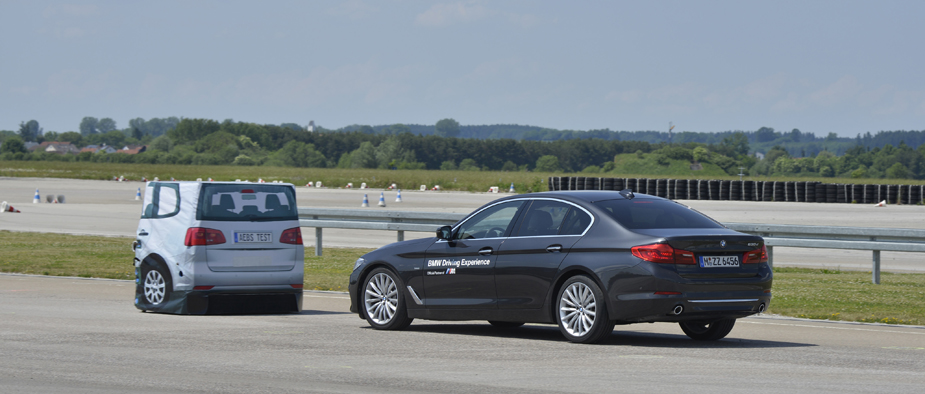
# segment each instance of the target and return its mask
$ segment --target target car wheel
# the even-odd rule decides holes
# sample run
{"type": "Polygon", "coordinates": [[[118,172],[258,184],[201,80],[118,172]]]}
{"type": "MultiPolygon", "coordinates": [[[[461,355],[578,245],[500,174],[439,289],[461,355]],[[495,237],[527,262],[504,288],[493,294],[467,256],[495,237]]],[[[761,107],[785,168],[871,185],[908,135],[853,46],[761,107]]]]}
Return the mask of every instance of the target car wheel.
{"type": "Polygon", "coordinates": [[[159,264],[159,266],[147,268],[144,273],[143,286],[144,300],[149,306],[157,308],[162,307],[169,299],[169,295],[170,283],[169,276],[159,264]]]}
{"type": "Polygon", "coordinates": [[[401,292],[402,285],[400,280],[392,271],[382,268],[377,268],[366,277],[364,288],[364,302],[366,319],[371,326],[377,329],[390,330],[399,330],[405,328],[414,320],[408,317],[404,301],[401,292]]]}
{"type": "Polygon", "coordinates": [[[732,329],[735,323],[735,319],[724,319],[712,322],[700,321],[688,321],[679,323],[682,330],[686,335],[695,340],[718,340],[725,337],[732,329]]]}
{"type": "Polygon", "coordinates": [[[603,294],[595,282],[585,276],[580,275],[572,278],[565,282],[559,292],[557,307],[557,319],[560,330],[569,341],[577,343],[597,343],[603,339],[611,333],[615,324],[609,320],[603,294]]]}

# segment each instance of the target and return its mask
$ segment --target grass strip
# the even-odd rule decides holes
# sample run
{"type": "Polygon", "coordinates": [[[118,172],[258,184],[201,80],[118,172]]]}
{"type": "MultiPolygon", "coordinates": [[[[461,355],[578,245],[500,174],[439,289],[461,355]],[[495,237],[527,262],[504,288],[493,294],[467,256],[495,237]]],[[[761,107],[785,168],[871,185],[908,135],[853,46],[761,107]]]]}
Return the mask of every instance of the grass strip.
{"type": "MultiPolygon", "coordinates": [[[[775,269],[773,297],[768,313],[802,318],[898,324],[925,325],[925,274],[911,274],[881,273],[881,285],[871,284],[869,272],[779,267],[775,269]]],[[[90,277],[132,280],[135,276],[132,264],[131,238],[126,238],[0,231],[0,272],[63,276],[90,277]]],[[[355,260],[371,249],[335,248],[324,248],[324,257],[315,257],[311,248],[306,248],[305,267],[305,289],[345,291],[355,260]]]]}

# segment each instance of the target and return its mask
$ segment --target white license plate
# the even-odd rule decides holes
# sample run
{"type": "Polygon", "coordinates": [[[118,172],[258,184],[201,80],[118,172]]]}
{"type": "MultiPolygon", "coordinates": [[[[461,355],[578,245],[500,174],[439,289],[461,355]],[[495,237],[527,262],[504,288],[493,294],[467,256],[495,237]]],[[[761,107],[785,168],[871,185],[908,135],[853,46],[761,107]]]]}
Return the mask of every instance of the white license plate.
{"type": "Polygon", "coordinates": [[[267,243],[272,242],[272,233],[245,232],[235,232],[235,243],[267,243]]]}
{"type": "Polygon", "coordinates": [[[701,256],[700,261],[700,266],[705,268],[720,267],[739,267],[740,263],[739,256],[701,256]]]}

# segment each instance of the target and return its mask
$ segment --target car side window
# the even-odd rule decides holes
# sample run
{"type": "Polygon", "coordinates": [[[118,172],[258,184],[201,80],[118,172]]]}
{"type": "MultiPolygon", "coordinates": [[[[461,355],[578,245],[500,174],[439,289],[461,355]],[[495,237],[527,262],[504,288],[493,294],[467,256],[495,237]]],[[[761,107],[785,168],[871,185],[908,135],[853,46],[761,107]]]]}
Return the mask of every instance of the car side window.
{"type": "Polygon", "coordinates": [[[582,235],[591,222],[591,217],[585,212],[580,209],[572,207],[566,216],[563,225],[559,234],[562,235],[582,235]]]}
{"type": "Polygon", "coordinates": [[[145,206],[142,217],[147,219],[168,217],[176,215],[179,211],[179,185],[175,184],[155,184],[147,186],[145,194],[145,206]]]}
{"type": "Polygon", "coordinates": [[[458,227],[454,239],[475,239],[503,237],[507,232],[518,212],[524,204],[524,201],[511,201],[495,205],[486,209],[469,219],[458,227]]]}
{"type": "Polygon", "coordinates": [[[525,214],[521,224],[515,236],[540,236],[557,235],[564,220],[571,207],[570,205],[559,201],[545,200],[535,200],[525,214]]]}

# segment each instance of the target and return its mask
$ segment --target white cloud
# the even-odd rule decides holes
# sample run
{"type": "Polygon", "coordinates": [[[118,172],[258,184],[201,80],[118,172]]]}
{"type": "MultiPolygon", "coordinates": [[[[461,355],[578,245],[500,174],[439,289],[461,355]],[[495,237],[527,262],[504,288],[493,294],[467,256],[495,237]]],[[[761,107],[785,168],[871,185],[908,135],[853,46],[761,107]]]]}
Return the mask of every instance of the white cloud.
{"type": "Polygon", "coordinates": [[[808,98],[812,103],[824,106],[832,106],[843,103],[854,98],[860,93],[861,87],[856,77],[850,75],[846,75],[833,83],[821,89],[816,90],[808,95],[808,98]]]}

